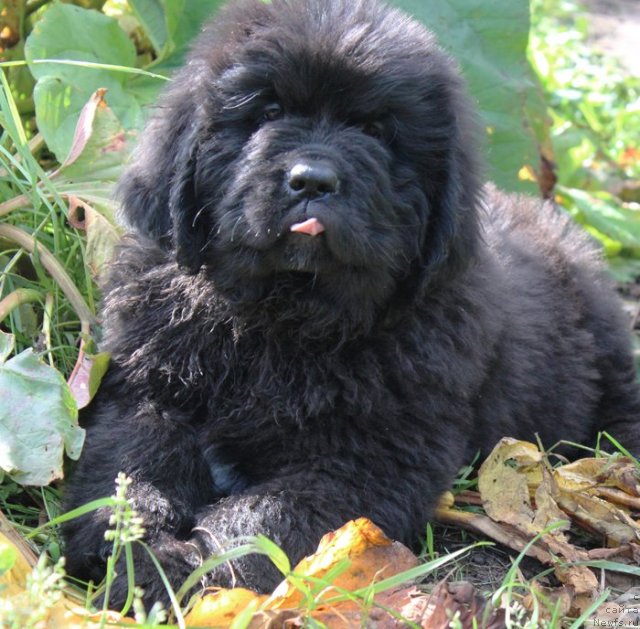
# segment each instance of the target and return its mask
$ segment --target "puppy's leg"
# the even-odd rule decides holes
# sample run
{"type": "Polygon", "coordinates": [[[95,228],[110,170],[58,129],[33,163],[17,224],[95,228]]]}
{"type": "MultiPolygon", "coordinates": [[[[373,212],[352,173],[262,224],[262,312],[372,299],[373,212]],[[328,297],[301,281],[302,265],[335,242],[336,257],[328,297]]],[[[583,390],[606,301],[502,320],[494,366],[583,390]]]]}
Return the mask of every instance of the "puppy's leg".
{"type": "MultiPolygon", "coordinates": [[[[293,566],[303,557],[313,552],[323,535],[360,516],[368,517],[390,536],[408,543],[414,543],[426,524],[439,495],[450,483],[456,468],[442,461],[425,475],[425,469],[408,466],[402,470],[395,467],[392,475],[382,459],[371,463],[369,469],[351,468],[342,460],[324,462],[323,466],[299,466],[285,470],[280,478],[247,489],[241,494],[228,497],[202,510],[197,517],[191,540],[199,547],[204,558],[220,553],[242,543],[242,537],[260,534],[265,535],[284,550],[293,566]]],[[[251,554],[217,568],[205,578],[205,585],[243,586],[268,593],[284,578],[266,556],[251,554]]]]}
{"type": "MultiPolygon", "coordinates": [[[[93,500],[114,495],[115,479],[120,471],[133,479],[126,496],[142,517],[145,531],[144,541],[151,546],[177,587],[199,562],[198,552],[184,541],[194,524],[193,516],[199,506],[216,500],[207,468],[203,462],[195,433],[176,411],[160,410],[145,401],[133,406],[131,391],[110,374],[90,410],[86,441],[82,456],[71,478],[65,485],[65,509],[69,510],[83,505],[93,500]]],[[[106,559],[112,551],[112,544],[104,539],[105,530],[114,527],[109,524],[112,509],[100,509],[63,524],[68,574],[99,583],[105,575],[106,559]]],[[[163,589],[156,570],[144,549],[134,544],[137,583],[153,590],[153,596],[160,597],[158,590],[163,589]]],[[[126,598],[127,588],[125,565],[120,565],[110,601],[113,606],[121,605],[126,598]]]]}
{"type": "MultiPolygon", "coordinates": [[[[598,422],[597,431],[605,431],[613,437],[625,448],[635,456],[640,456],[640,388],[632,358],[628,352],[624,351],[617,355],[611,355],[606,362],[602,371],[603,375],[603,394],[597,412],[598,422]]],[[[609,445],[605,439],[601,444],[608,450],[612,450],[613,446],[609,445]]]]}
{"type": "MultiPolygon", "coordinates": [[[[618,298],[608,286],[593,283],[587,296],[589,305],[587,323],[593,336],[596,353],[596,365],[599,376],[601,395],[599,403],[595,411],[595,430],[608,432],[635,456],[640,456],[640,387],[632,353],[630,349],[630,337],[627,318],[618,306],[618,298]]],[[[614,448],[604,439],[601,444],[609,451],[614,448]]],[[[589,446],[595,442],[594,434],[589,446]]]]}

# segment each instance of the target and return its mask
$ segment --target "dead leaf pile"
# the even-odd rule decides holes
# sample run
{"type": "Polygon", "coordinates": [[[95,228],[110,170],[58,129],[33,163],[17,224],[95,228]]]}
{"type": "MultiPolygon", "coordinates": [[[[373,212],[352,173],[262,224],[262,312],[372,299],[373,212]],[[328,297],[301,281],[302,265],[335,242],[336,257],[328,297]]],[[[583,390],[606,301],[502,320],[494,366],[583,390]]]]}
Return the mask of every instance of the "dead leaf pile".
{"type": "Polygon", "coordinates": [[[553,468],[536,446],[530,443],[504,438],[480,467],[478,478],[479,492],[464,492],[456,499],[457,503],[482,504],[486,515],[472,513],[441,505],[437,514],[439,521],[468,529],[489,537],[517,551],[527,548],[526,554],[554,568],[555,575],[564,586],[557,592],[546,592],[552,599],[560,597],[567,614],[577,616],[591,605],[601,591],[597,577],[589,567],[575,563],[612,560],[629,567],[628,574],[640,578],[640,485],[640,471],[633,460],[623,457],[589,458],[553,468]],[[568,534],[572,523],[589,533],[596,547],[587,549],[572,542],[568,534]]]}
{"type": "Polygon", "coordinates": [[[380,629],[406,627],[408,621],[426,629],[449,628],[452,617],[457,616],[463,628],[471,627],[474,620],[486,613],[487,627],[504,627],[502,610],[491,610],[470,584],[450,584],[442,582],[428,595],[411,583],[396,586],[371,596],[373,584],[415,567],[420,562],[410,550],[398,542],[391,541],[369,520],[360,518],[323,537],[315,554],[302,560],[293,570],[294,578],[283,581],[270,597],[258,595],[247,590],[218,590],[201,598],[185,620],[191,625],[225,627],[239,614],[251,606],[255,611],[249,625],[251,629],[306,627],[310,618],[330,628],[374,626],[380,629]],[[300,579],[309,586],[311,591],[306,593],[296,584],[300,579]]]}
{"type": "MultiPolygon", "coordinates": [[[[373,584],[419,566],[419,560],[410,550],[398,542],[391,541],[369,520],[360,518],[323,537],[316,553],[302,560],[271,596],[263,596],[242,588],[213,590],[200,598],[185,618],[186,627],[228,627],[241,615],[247,617],[251,629],[293,628],[307,626],[310,620],[322,623],[329,628],[372,626],[382,629],[406,627],[409,621],[425,629],[448,629],[452,618],[457,618],[463,629],[470,629],[478,619],[484,618],[487,629],[499,629],[505,626],[503,610],[496,610],[468,584],[439,583],[429,595],[421,591],[411,581],[377,592],[373,584]]],[[[12,568],[0,577],[0,591],[12,610],[30,607],[27,581],[35,562],[35,556],[17,535],[11,539],[0,531],[0,545],[9,544],[17,551],[18,557],[12,568]]],[[[48,610],[37,629],[98,629],[100,615],[93,616],[65,595],[48,610]]],[[[106,625],[135,622],[110,611],[106,625]]]]}

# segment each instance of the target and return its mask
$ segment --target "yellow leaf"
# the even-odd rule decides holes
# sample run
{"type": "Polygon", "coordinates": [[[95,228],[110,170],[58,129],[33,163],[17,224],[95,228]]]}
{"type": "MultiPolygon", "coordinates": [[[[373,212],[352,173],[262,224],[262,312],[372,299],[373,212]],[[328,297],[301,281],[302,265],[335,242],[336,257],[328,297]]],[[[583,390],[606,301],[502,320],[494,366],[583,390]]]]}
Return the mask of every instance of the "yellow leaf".
{"type": "Polygon", "coordinates": [[[14,596],[24,591],[27,576],[31,574],[32,566],[19,549],[3,532],[0,532],[0,553],[13,553],[15,557],[13,565],[9,570],[0,576],[0,588],[2,588],[2,596],[7,597],[14,596]]]}
{"type": "MultiPolygon", "coordinates": [[[[346,524],[339,529],[324,536],[321,540],[316,553],[302,560],[293,571],[297,576],[308,576],[320,579],[333,567],[346,559],[349,563],[348,568],[334,579],[330,585],[349,590],[356,590],[414,567],[419,563],[415,555],[399,542],[392,542],[379,528],[366,518],[360,518],[346,524]]],[[[303,593],[288,581],[283,581],[265,604],[268,609],[296,608],[304,599],[303,593]]],[[[328,593],[328,597],[336,595],[334,590],[328,593]]]]}
{"type": "Polygon", "coordinates": [[[539,464],[543,456],[533,444],[508,438],[503,438],[484,462],[478,471],[478,487],[482,497],[485,510],[492,519],[520,526],[526,529],[530,529],[535,516],[530,495],[529,485],[534,481],[539,485],[541,474],[539,464]]]}
{"type": "Polygon", "coordinates": [[[255,601],[259,606],[268,596],[260,595],[250,590],[242,588],[233,589],[221,589],[206,595],[197,601],[194,607],[185,618],[186,624],[197,626],[218,626],[225,627],[230,625],[234,618],[244,610],[250,604],[255,601]]]}

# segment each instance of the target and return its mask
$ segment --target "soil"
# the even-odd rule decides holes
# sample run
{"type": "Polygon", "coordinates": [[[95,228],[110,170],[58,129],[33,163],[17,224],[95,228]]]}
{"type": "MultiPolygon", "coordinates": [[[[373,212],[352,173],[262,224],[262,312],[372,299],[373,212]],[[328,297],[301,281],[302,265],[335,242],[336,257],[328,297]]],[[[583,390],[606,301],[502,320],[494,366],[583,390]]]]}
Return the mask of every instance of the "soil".
{"type": "Polygon", "coordinates": [[[619,59],[630,74],[640,76],[640,2],[636,0],[583,0],[589,24],[588,35],[589,42],[606,56],[613,56],[619,59]]]}

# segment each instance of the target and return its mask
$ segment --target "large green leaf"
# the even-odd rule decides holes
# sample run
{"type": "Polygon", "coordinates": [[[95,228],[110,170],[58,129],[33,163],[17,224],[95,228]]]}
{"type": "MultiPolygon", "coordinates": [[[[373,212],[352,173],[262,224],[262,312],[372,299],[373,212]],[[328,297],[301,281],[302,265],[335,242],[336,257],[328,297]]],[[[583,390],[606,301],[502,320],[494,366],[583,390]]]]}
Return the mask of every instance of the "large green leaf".
{"type": "MultiPolygon", "coordinates": [[[[159,57],[170,43],[169,35],[167,27],[167,22],[165,18],[164,2],[160,0],[129,0],[129,5],[133,10],[136,16],[143,27],[156,52],[159,57]]],[[[175,5],[182,5],[184,0],[174,0],[175,5]]]]}
{"type": "Polygon", "coordinates": [[[76,123],[83,106],[97,89],[104,88],[108,90],[111,107],[125,128],[140,127],[142,120],[142,110],[137,98],[126,87],[132,75],[121,71],[61,63],[39,63],[45,59],[58,59],[82,63],[101,64],[130,68],[134,66],[136,58],[135,47],[115,20],[96,11],[83,9],[69,4],[54,4],[37,23],[25,46],[25,55],[34,76],[38,81],[34,93],[38,126],[48,144],[60,161],[66,156],[70,148],[76,123]]]}
{"type": "Polygon", "coordinates": [[[626,254],[636,257],[640,257],[640,214],[636,211],[626,207],[614,196],[605,192],[597,192],[591,193],[576,189],[559,186],[557,197],[562,204],[576,221],[584,225],[586,229],[602,243],[608,255],[626,254]]]}
{"type": "Polygon", "coordinates": [[[394,3],[425,23],[437,36],[440,44],[460,62],[472,96],[477,100],[486,134],[486,144],[489,160],[488,178],[507,190],[536,192],[537,188],[531,181],[523,180],[519,174],[528,171],[538,172],[542,145],[546,148],[548,140],[547,117],[541,90],[527,61],[526,52],[529,29],[529,3],[522,0],[442,0],[427,3],[422,0],[394,0],[394,3]]]}
{"type": "Polygon", "coordinates": [[[0,469],[10,475],[12,479],[24,485],[45,485],[62,476],[63,451],[72,459],[78,459],[84,441],[85,431],[77,425],[77,406],[66,382],[58,371],[41,361],[30,348],[0,365],[0,469]]]}
{"type": "MultiPolygon", "coordinates": [[[[133,44],[115,20],[96,11],[83,9],[74,5],[54,3],[36,24],[25,45],[25,55],[32,73],[38,79],[34,93],[38,126],[49,147],[61,162],[68,153],[78,118],[83,107],[93,93],[100,88],[107,88],[109,105],[125,129],[140,129],[145,117],[144,108],[155,100],[164,82],[159,78],[135,72],[136,52],[133,44]],[[44,63],[44,59],[56,59],[75,62],[71,65],[65,63],[44,63]],[[83,63],[116,66],[120,69],[78,65],[83,63]]],[[[168,76],[181,65],[186,47],[200,29],[202,24],[223,1],[217,0],[206,2],[199,0],[131,0],[131,5],[159,56],[149,68],[154,74],[168,76]]]]}
{"type": "Polygon", "coordinates": [[[129,0],[129,4],[133,10],[153,45],[157,55],[161,61],[166,60],[176,48],[181,49],[196,34],[203,20],[210,16],[214,9],[222,2],[218,1],[203,2],[199,0],[129,0]]]}

